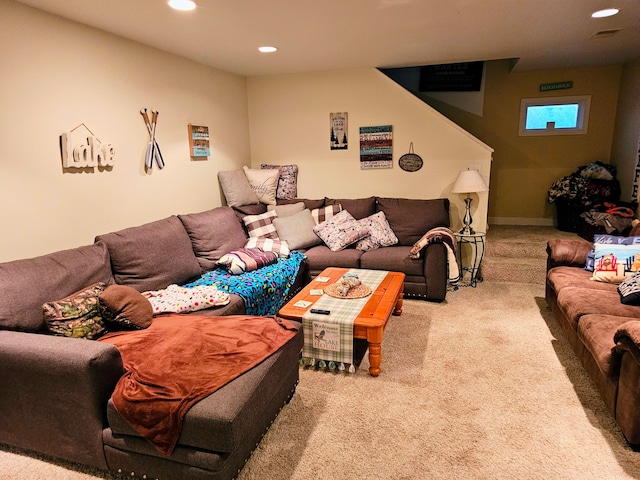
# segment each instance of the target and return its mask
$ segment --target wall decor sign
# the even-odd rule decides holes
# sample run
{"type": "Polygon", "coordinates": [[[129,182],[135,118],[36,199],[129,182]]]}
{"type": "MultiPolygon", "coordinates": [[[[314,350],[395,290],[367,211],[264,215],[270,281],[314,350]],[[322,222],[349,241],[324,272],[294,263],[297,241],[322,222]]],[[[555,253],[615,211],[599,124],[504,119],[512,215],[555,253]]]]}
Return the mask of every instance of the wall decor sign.
{"type": "Polygon", "coordinates": [[[344,150],[348,149],[348,139],[347,135],[348,129],[348,112],[340,112],[338,113],[330,113],[330,146],[331,150],[344,150]]]}
{"type": "Polygon", "coordinates": [[[208,126],[199,126],[188,124],[189,141],[190,153],[191,157],[208,157],[210,154],[210,139],[208,126]]]}
{"type": "Polygon", "coordinates": [[[399,165],[402,170],[409,172],[413,172],[417,171],[421,169],[423,165],[423,161],[421,157],[414,153],[413,147],[413,143],[411,141],[409,149],[409,153],[402,155],[399,160],[399,165]]]}
{"type": "Polygon", "coordinates": [[[392,125],[384,126],[360,127],[360,163],[361,169],[392,168],[392,125]]]}
{"type": "Polygon", "coordinates": [[[63,165],[64,168],[79,168],[112,167],[114,163],[115,150],[111,144],[101,142],[85,124],[83,122],[69,131],[64,133],[60,136],[61,142],[61,150],[63,165]]]}
{"type": "Polygon", "coordinates": [[[566,81],[562,82],[558,82],[545,84],[541,84],[539,87],[540,92],[557,90],[568,89],[569,89],[573,87],[573,82],[571,81],[566,81]]]}

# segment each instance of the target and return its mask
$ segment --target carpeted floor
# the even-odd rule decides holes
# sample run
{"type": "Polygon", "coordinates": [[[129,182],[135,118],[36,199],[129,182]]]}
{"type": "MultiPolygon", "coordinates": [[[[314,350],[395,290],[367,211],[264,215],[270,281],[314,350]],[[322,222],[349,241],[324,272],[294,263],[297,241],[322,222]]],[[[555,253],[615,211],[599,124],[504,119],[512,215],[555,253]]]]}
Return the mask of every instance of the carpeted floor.
{"type": "MultiPolygon", "coordinates": [[[[376,378],[369,377],[367,356],[356,374],[338,374],[301,368],[301,380],[294,398],[282,411],[239,476],[239,480],[384,479],[640,479],[640,453],[632,452],[569,346],[544,301],[544,285],[485,281],[476,287],[449,292],[444,303],[405,301],[403,314],[390,320],[383,342],[382,374],[376,378]]],[[[0,449],[0,479],[82,480],[114,477],[64,468],[40,459],[0,449]]]]}

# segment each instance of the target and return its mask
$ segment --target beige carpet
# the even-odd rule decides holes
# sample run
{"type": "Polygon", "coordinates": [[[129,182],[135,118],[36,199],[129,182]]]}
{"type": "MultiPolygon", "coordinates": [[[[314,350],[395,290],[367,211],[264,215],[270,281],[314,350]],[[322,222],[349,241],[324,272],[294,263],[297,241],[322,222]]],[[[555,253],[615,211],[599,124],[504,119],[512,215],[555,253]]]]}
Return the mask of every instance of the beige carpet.
{"type": "MultiPolygon", "coordinates": [[[[239,476],[239,480],[310,479],[607,479],[640,478],[640,454],[631,451],[555,323],[544,301],[543,285],[488,282],[449,293],[444,304],[405,300],[403,316],[392,318],[385,333],[381,376],[369,377],[367,356],[356,374],[339,374],[303,369],[296,395],[281,413],[239,476]]],[[[6,450],[0,450],[0,479],[82,480],[113,477],[87,474],[6,450]]]]}

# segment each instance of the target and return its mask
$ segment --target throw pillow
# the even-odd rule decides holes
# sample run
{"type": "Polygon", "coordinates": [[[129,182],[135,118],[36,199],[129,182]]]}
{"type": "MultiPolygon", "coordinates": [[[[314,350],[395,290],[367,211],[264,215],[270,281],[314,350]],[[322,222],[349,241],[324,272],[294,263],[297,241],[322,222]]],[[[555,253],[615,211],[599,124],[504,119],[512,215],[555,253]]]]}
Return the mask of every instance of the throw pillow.
{"type": "Polygon", "coordinates": [[[100,310],[98,296],[105,290],[106,284],[99,282],[59,300],[45,303],[43,307],[43,317],[48,330],[55,335],[77,338],[96,339],[107,332],[100,310]]]}
{"type": "Polygon", "coordinates": [[[590,271],[594,271],[595,248],[595,244],[608,244],[631,245],[640,244],[640,236],[618,236],[603,234],[596,234],[594,237],[594,246],[588,254],[587,254],[585,266],[585,270],[590,271]]]}
{"type": "Polygon", "coordinates": [[[245,243],[245,248],[258,248],[265,252],[272,252],[276,253],[279,257],[284,258],[288,258],[290,254],[290,249],[287,242],[282,240],[275,240],[267,238],[261,237],[252,237],[245,243]]]}
{"type": "Polygon", "coordinates": [[[330,219],[338,213],[342,211],[342,207],[340,203],[327,206],[313,209],[311,213],[314,219],[315,224],[317,225],[326,221],[330,219]]]}
{"type": "Polygon", "coordinates": [[[380,212],[360,220],[357,222],[362,226],[368,229],[369,235],[358,241],[355,248],[362,251],[366,251],[388,246],[394,245],[398,243],[398,239],[391,228],[385,216],[384,212],[380,211],[380,212]]]}
{"type": "Polygon", "coordinates": [[[243,217],[243,222],[246,226],[249,237],[263,237],[275,239],[278,239],[278,236],[273,220],[277,218],[277,213],[274,209],[273,211],[268,211],[262,214],[256,215],[250,215],[243,217]]]}
{"type": "Polygon", "coordinates": [[[258,248],[242,248],[230,252],[222,257],[218,262],[218,267],[227,270],[230,274],[238,275],[257,270],[263,267],[271,265],[277,261],[278,255],[273,252],[265,252],[258,248]]]}
{"type": "Polygon", "coordinates": [[[640,270],[640,245],[619,245],[595,244],[595,256],[594,271],[591,280],[613,283],[621,283],[625,278],[630,276],[640,270]]]}
{"type": "Polygon", "coordinates": [[[291,250],[295,250],[303,248],[307,248],[321,243],[320,239],[313,231],[315,224],[312,216],[310,210],[306,209],[301,212],[292,216],[274,219],[273,223],[276,229],[278,238],[287,242],[291,250]]]}
{"type": "Polygon", "coordinates": [[[103,319],[111,329],[143,329],[147,328],[151,325],[153,313],[152,307],[149,301],[139,292],[131,287],[123,285],[109,285],[103,292],[99,294],[99,302],[103,319]]]}
{"type": "Polygon", "coordinates": [[[276,193],[279,175],[279,170],[261,170],[251,169],[245,166],[244,165],[243,169],[251,187],[261,203],[269,205],[276,205],[276,193]]]}
{"type": "Polygon", "coordinates": [[[640,306],[640,272],[638,272],[627,278],[619,285],[617,289],[619,294],[621,298],[621,303],[627,305],[631,305],[640,306]]]}
{"type": "Polygon", "coordinates": [[[275,165],[261,164],[261,169],[279,169],[279,176],[276,194],[276,199],[293,199],[297,197],[297,182],[298,166],[294,164],[292,165],[275,165]]]}
{"type": "Polygon", "coordinates": [[[267,211],[275,210],[278,217],[284,217],[294,215],[304,210],[306,205],[302,202],[296,202],[298,203],[279,205],[267,205],[267,211]]]}
{"type": "Polygon", "coordinates": [[[343,210],[327,221],[315,226],[313,230],[333,252],[339,251],[369,235],[369,229],[359,224],[348,211],[343,210]]]}
{"type": "Polygon", "coordinates": [[[246,174],[241,170],[223,171],[218,172],[218,178],[221,186],[228,206],[232,207],[259,203],[259,199],[249,183],[246,174]]]}

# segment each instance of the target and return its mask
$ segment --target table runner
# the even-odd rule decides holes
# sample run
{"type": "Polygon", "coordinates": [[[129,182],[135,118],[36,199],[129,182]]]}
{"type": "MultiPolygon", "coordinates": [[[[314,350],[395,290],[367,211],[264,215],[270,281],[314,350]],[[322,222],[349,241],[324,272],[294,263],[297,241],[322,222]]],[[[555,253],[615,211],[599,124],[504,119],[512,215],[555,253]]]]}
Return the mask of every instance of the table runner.
{"type": "MultiPolygon", "coordinates": [[[[348,372],[356,372],[353,363],[353,325],[356,318],[372,296],[355,299],[334,298],[324,293],[311,307],[317,309],[329,310],[331,314],[327,315],[312,313],[309,309],[302,317],[304,341],[302,364],[309,364],[313,366],[317,363],[323,369],[326,365],[331,369],[337,368],[342,371],[348,368],[348,372]]],[[[361,283],[369,286],[374,292],[387,275],[387,271],[356,269],[350,269],[348,273],[357,275],[361,283]]]]}

